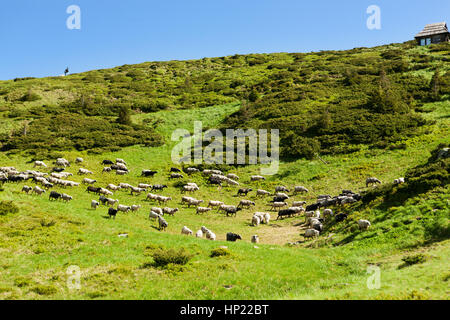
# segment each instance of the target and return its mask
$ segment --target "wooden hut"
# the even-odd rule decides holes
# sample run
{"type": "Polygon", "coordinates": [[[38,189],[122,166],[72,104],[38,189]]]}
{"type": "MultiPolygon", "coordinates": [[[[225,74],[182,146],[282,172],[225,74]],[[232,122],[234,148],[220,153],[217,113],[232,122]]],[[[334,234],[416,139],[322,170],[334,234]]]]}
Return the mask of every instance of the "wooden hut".
{"type": "Polygon", "coordinates": [[[422,46],[437,43],[446,42],[450,42],[450,33],[445,22],[435,23],[426,25],[424,29],[419,33],[415,36],[416,42],[417,40],[418,45],[422,46]]]}

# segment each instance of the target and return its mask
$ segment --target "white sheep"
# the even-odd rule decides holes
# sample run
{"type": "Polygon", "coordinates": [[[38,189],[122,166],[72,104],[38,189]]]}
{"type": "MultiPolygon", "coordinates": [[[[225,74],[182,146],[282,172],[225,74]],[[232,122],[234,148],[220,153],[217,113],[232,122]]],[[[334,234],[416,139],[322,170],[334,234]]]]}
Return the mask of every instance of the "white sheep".
{"type": "Polygon", "coordinates": [[[85,177],[82,181],[83,184],[91,184],[91,185],[95,183],[96,181],[97,183],[97,180],[86,178],[85,177]]]}
{"type": "Polygon", "coordinates": [[[131,210],[131,207],[129,206],[127,206],[119,204],[117,208],[118,211],[127,212],[131,210]]]}
{"type": "Polygon", "coordinates": [[[196,237],[198,238],[202,238],[203,236],[203,231],[202,230],[198,230],[196,233],[196,237]]]}
{"type": "Polygon", "coordinates": [[[257,197],[262,196],[267,196],[271,195],[271,193],[267,191],[262,189],[258,189],[256,192],[256,195],[257,197]]]}
{"type": "Polygon", "coordinates": [[[62,193],[61,198],[62,200],[68,202],[72,200],[73,199],[72,196],[68,195],[64,193],[62,193]]]}
{"type": "Polygon", "coordinates": [[[78,174],[81,175],[89,174],[93,174],[93,172],[83,168],[79,168],[78,174]]]}
{"type": "Polygon", "coordinates": [[[141,205],[132,205],[131,207],[131,211],[135,212],[139,210],[141,207],[141,205]]]}
{"type": "Polygon", "coordinates": [[[77,157],[75,161],[77,163],[81,163],[85,160],[83,158],[79,157],[77,157]]]}
{"type": "Polygon", "coordinates": [[[153,211],[152,210],[149,214],[149,219],[153,219],[154,220],[160,217],[160,214],[157,213],[153,211]]]}
{"type": "Polygon", "coordinates": [[[98,201],[94,200],[92,200],[91,203],[91,208],[94,209],[98,209],[96,208],[100,205],[98,201]]]}
{"type": "Polygon", "coordinates": [[[203,207],[197,207],[196,209],[196,213],[198,214],[207,212],[212,210],[211,208],[203,207]]]}
{"type": "Polygon", "coordinates": [[[163,209],[158,207],[152,207],[151,210],[152,211],[161,215],[163,215],[163,209]]]}
{"type": "Polygon", "coordinates": [[[300,192],[301,193],[308,193],[309,191],[308,189],[303,186],[295,186],[294,189],[294,194],[296,194],[300,192]]]}
{"type": "Polygon", "coordinates": [[[226,177],[230,179],[237,180],[239,180],[239,176],[235,175],[237,174],[229,173],[226,177]]]}
{"type": "Polygon", "coordinates": [[[265,180],[265,177],[258,175],[254,175],[252,176],[251,177],[251,181],[256,181],[265,180]]]}
{"type": "Polygon", "coordinates": [[[34,167],[42,167],[47,168],[47,165],[42,161],[35,161],[34,163],[34,167]]]}
{"type": "Polygon", "coordinates": [[[39,196],[46,192],[46,191],[37,186],[36,185],[33,189],[32,193],[35,193],[39,195],[39,196]]]}
{"type": "Polygon", "coordinates": [[[193,233],[188,227],[184,226],[181,231],[181,234],[189,235],[193,235],[193,233]]]}
{"type": "Polygon", "coordinates": [[[360,229],[361,230],[367,230],[371,225],[371,223],[367,220],[360,219],[362,220],[358,220],[358,222],[357,222],[360,229]]]}
{"type": "Polygon", "coordinates": [[[251,242],[254,243],[259,243],[259,236],[257,235],[253,235],[251,238],[251,242]]]}
{"type": "Polygon", "coordinates": [[[305,238],[309,238],[318,237],[320,234],[320,232],[314,229],[309,229],[305,230],[304,238],[307,239],[305,238]]]}
{"type": "Polygon", "coordinates": [[[255,214],[252,218],[252,226],[258,226],[260,223],[260,217],[256,215],[255,214]]]}
{"type": "Polygon", "coordinates": [[[212,231],[208,230],[206,233],[206,239],[214,241],[216,240],[216,236],[212,231]]]}
{"type": "Polygon", "coordinates": [[[210,200],[208,204],[208,207],[219,207],[224,204],[223,202],[219,201],[210,200]]]}

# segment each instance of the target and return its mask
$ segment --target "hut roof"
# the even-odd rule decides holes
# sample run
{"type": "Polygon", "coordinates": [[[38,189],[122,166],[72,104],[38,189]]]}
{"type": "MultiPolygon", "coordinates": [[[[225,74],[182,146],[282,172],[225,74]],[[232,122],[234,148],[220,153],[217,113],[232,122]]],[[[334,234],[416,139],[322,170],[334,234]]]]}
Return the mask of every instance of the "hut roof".
{"type": "Polygon", "coordinates": [[[417,38],[419,37],[423,37],[441,34],[445,33],[449,33],[447,26],[445,22],[441,22],[439,23],[427,24],[422,31],[418,33],[415,37],[417,38]]]}

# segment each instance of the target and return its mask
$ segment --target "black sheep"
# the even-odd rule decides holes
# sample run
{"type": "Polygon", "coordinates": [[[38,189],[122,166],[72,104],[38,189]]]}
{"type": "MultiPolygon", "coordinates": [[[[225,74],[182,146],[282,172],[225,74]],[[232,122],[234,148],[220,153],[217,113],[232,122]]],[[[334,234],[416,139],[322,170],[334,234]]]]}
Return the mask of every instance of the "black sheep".
{"type": "Polygon", "coordinates": [[[341,222],[345,220],[348,216],[349,215],[344,213],[340,213],[336,215],[335,218],[336,222],[341,222]]]}
{"type": "Polygon", "coordinates": [[[113,161],[109,160],[103,160],[102,163],[104,165],[112,165],[115,163],[113,161]]]}
{"type": "Polygon", "coordinates": [[[101,195],[99,198],[99,200],[104,206],[108,200],[105,196],[101,195]]]}
{"type": "Polygon", "coordinates": [[[50,171],[59,173],[64,171],[65,169],[66,168],[55,167],[50,171]]]}
{"type": "Polygon", "coordinates": [[[288,216],[290,217],[296,214],[297,212],[295,210],[289,209],[283,209],[285,210],[280,210],[278,213],[277,221],[280,217],[288,216]]]}
{"type": "Polygon", "coordinates": [[[118,211],[118,210],[113,208],[109,208],[108,210],[108,214],[111,219],[112,216],[115,220],[116,215],[118,211]]]}
{"type": "Polygon", "coordinates": [[[289,198],[285,196],[275,196],[274,198],[273,196],[273,201],[271,202],[283,202],[289,198]]]}
{"type": "Polygon", "coordinates": [[[99,194],[101,189],[102,188],[98,187],[88,186],[86,190],[88,193],[93,192],[97,194],[99,194]]]}
{"type": "Polygon", "coordinates": [[[253,190],[250,188],[242,188],[240,189],[239,189],[237,194],[238,196],[242,194],[245,194],[243,195],[247,196],[247,194],[251,191],[253,190]]]}
{"type": "Polygon", "coordinates": [[[149,177],[153,177],[157,172],[158,171],[146,170],[142,170],[142,172],[141,176],[147,177],[151,176],[149,177]]]}
{"type": "Polygon", "coordinates": [[[226,235],[226,239],[227,241],[231,241],[235,242],[237,240],[242,240],[241,236],[237,234],[229,232],[226,235]]]}
{"type": "Polygon", "coordinates": [[[51,199],[57,200],[61,198],[62,196],[63,195],[55,191],[51,191],[50,195],[49,196],[49,200],[53,200],[51,199]]]}
{"type": "Polygon", "coordinates": [[[164,190],[162,189],[167,188],[167,185],[163,185],[157,184],[158,185],[153,185],[151,189],[151,191],[156,190],[164,190]]]}
{"type": "Polygon", "coordinates": [[[170,170],[170,172],[179,172],[177,173],[181,172],[181,170],[177,168],[172,167],[170,170]]]}

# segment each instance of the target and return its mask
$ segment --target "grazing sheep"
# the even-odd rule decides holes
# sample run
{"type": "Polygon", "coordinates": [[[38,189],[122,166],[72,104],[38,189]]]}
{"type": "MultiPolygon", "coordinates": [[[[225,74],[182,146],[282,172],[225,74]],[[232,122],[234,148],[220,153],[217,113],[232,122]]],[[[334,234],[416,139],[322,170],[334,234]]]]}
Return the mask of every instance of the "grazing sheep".
{"type": "Polygon", "coordinates": [[[309,191],[308,189],[303,186],[295,186],[294,191],[294,195],[298,193],[308,193],[309,191]]]}
{"type": "Polygon", "coordinates": [[[207,212],[212,210],[211,208],[203,207],[197,207],[196,209],[196,213],[198,214],[207,212]]]}
{"type": "Polygon", "coordinates": [[[326,208],[323,212],[323,216],[325,219],[329,217],[333,216],[333,212],[332,209],[327,208],[327,210],[326,208]]]}
{"type": "Polygon", "coordinates": [[[39,195],[39,196],[46,192],[46,191],[37,186],[36,185],[33,189],[32,193],[35,193],[39,195]]]}
{"type": "Polygon", "coordinates": [[[181,204],[187,203],[188,204],[190,200],[194,199],[193,197],[187,196],[183,196],[181,200],[181,204]]]}
{"type": "Polygon", "coordinates": [[[130,184],[126,183],[119,183],[119,187],[122,189],[126,189],[126,190],[131,188],[132,186],[130,184]]]}
{"type": "Polygon", "coordinates": [[[228,232],[226,235],[226,240],[228,241],[235,242],[237,240],[242,240],[241,236],[239,234],[231,233],[233,232],[228,232]]]}
{"type": "Polygon", "coordinates": [[[55,163],[57,166],[70,167],[70,162],[67,160],[63,158],[57,158],[56,162],[55,163]]]}
{"type": "Polygon", "coordinates": [[[283,207],[288,206],[288,203],[286,202],[274,202],[268,205],[272,207],[270,208],[275,211],[277,210],[275,209],[279,209],[283,207]]]}
{"type": "Polygon", "coordinates": [[[196,207],[200,205],[200,204],[204,202],[204,200],[199,200],[192,198],[188,200],[188,207],[191,207],[189,206],[194,205],[196,207]]]}
{"type": "Polygon", "coordinates": [[[200,172],[200,170],[196,168],[190,167],[189,167],[185,169],[185,172],[190,175],[197,172],[200,172]]]}
{"type": "Polygon", "coordinates": [[[211,207],[219,207],[224,204],[223,202],[219,201],[210,200],[208,204],[208,208],[211,207]]]}
{"type": "Polygon", "coordinates": [[[160,205],[160,203],[165,203],[173,199],[171,198],[173,197],[167,197],[159,195],[157,195],[156,199],[160,205]]]}
{"type": "Polygon", "coordinates": [[[318,237],[320,234],[320,232],[314,229],[309,229],[305,230],[304,238],[306,239],[307,238],[311,238],[318,237]]]}
{"type": "Polygon", "coordinates": [[[306,205],[306,201],[293,201],[292,206],[295,207],[303,207],[301,206],[306,205]]]}
{"type": "Polygon", "coordinates": [[[161,215],[165,214],[163,213],[163,209],[158,207],[152,207],[151,210],[152,211],[161,215]]]}
{"type": "Polygon", "coordinates": [[[255,214],[252,218],[252,226],[258,226],[260,223],[260,217],[256,215],[255,214]]]}
{"type": "Polygon", "coordinates": [[[274,196],[272,202],[285,202],[283,201],[288,200],[289,197],[288,197],[284,195],[282,196],[274,196]]]}
{"type": "Polygon", "coordinates": [[[288,190],[285,186],[276,186],[275,188],[275,192],[289,192],[289,188],[288,190]]]}
{"type": "Polygon", "coordinates": [[[336,222],[341,222],[345,220],[348,216],[349,215],[344,213],[340,213],[336,215],[335,218],[336,222]]]}
{"type": "Polygon", "coordinates": [[[259,236],[257,235],[253,235],[251,238],[251,242],[254,243],[259,243],[259,236]]]}
{"type": "Polygon", "coordinates": [[[368,187],[371,183],[371,185],[376,184],[381,184],[381,181],[378,179],[374,177],[370,177],[366,179],[366,187],[368,187]]]}
{"type": "Polygon", "coordinates": [[[230,179],[237,180],[239,180],[239,176],[235,175],[237,174],[229,173],[226,177],[230,179]]]}
{"type": "Polygon", "coordinates": [[[168,226],[168,224],[166,220],[161,216],[158,216],[159,229],[165,231],[165,230],[168,226]]]}
{"type": "Polygon", "coordinates": [[[116,170],[116,175],[124,175],[128,174],[128,171],[124,170],[116,170]]]}
{"type": "Polygon", "coordinates": [[[271,193],[267,191],[262,189],[258,189],[256,195],[257,197],[262,196],[267,196],[271,195],[271,193]]]}
{"type": "Polygon", "coordinates": [[[181,172],[181,170],[177,168],[173,167],[171,167],[170,172],[181,172]]]}
{"type": "Polygon", "coordinates": [[[145,191],[145,189],[144,188],[134,187],[129,188],[131,189],[131,195],[136,194],[136,195],[140,195],[141,193],[145,191]]]}
{"type": "Polygon", "coordinates": [[[209,230],[210,229],[208,229],[204,226],[202,226],[200,230],[204,233],[206,234],[209,230]]]}
{"type": "Polygon", "coordinates": [[[202,238],[203,236],[203,231],[202,230],[198,230],[196,233],[196,237],[198,238],[202,238]]]}
{"type": "Polygon", "coordinates": [[[93,209],[97,209],[97,208],[100,204],[98,201],[94,200],[92,200],[91,203],[91,208],[93,209]]]}
{"type": "Polygon", "coordinates": [[[131,211],[135,212],[139,210],[141,207],[141,205],[132,205],[131,207],[131,211]]]}
{"type": "Polygon", "coordinates": [[[181,231],[181,234],[189,235],[193,235],[193,233],[188,227],[184,226],[181,231]]]}
{"type": "Polygon", "coordinates": [[[117,191],[121,189],[121,187],[119,186],[117,186],[113,184],[108,184],[108,186],[106,188],[113,191],[117,191]]]}
{"type": "Polygon", "coordinates": [[[104,167],[102,171],[102,173],[107,172],[111,172],[112,170],[112,168],[110,167],[104,167]]]}
{"type": "Polygon", "coordinates": [[[248,193],[252,191],[252,189],[250,188],[242,188],[238,190],[237,195],[240,196],[242,194],[244,194],[246,197],[248,193]]]}
{"type": "Polygon", "coordinates": [[[42,161],[35,161],[34,164],[33,168],[34,167],[42,167],[47,168],[47,165],[42,161]]]}
{"type": "Polygon", "coordinates": [[[229,185],[238,185],[240,184],[236,181],[226,177],[225,178],[223,181],[227,183],[229,185]]]}
{"type": "Polygon", "coordinates": [[[109,218],[113,217],[115,219],[116,216],[118,212],[118,209],[110,208],[109,207],[108,212],[109,218]]]}
{"type": "Polygon", "coordinates": [[[86,190],[88,193],[92,192],[97,194],[101,194],[100,193],[101,188],[99,187],[88,186],[86,190]]]}
{"type": "Polygon", "coordinates": [[[81,175],[93,174],[93,172],[83,168],[79,168],[78,174],[81,175]]]}
{"type": "Polygon", "coordinates": [[[49,196],[49,200],[57,200],[62,198],[62,194],[59,193],[55,191],[51,191],[50,195],[49,196]]]}
{"type": "Polygon", "coordinates": [[[401,184],[405,182],[405,179],[402,177],[394,180],[394,184],[401,184]]]}
{"type": "Polygon", "coordinates": [[[114,194],[110,191],[104,188],[100,188],[98,192],[100,194],[106,195],[110,196],[114,194]]]}
{"type": "Polygon", "coordinates": [[[216,236],[212,231],[208,230],[207,229],[206,235],[206,239],[213,241],[217,240],[216,239],[216,236]]]}
{"type": "Polygon", "coordinates": [[[186,185],[184,186],[183,187],[183,188],[181,192],[183,193],[186,192],[193,192],[198,190],[200,189],[196,186],[190,185],[186,185]]]}
{"type": "Polygon", "coordinates": [[[149,170],[142,170],[141,175],[141,176],[146,177],[152,177],[157,173],[158,173],[157,171],[149,170]]]}
{"type": "Polygon", "coordinates": [[[149,213],[149,219],[155,220],[156,219],[160,217],[160,214],[156,212],[152,211],[149,213]]]}
{"type": "Polygon", "coordinates": [[[269,224],[270,220],[271,217],[269,213],[265,213],[264,216],[263,222],[266,224],[269,224]]]}
{"type": "Polygon", "coordinates": [[[289,208],[290,209],[286,209],[278,211],[278,215],[276,220],[277,220],[281,217],[285,217],[286,216],[290,217],[296,214],[296,211],[289,208]]]}
{"type": "Polygon", "coordinates": [[[179,208],[173,208],[165,207],[162,209],[163,213],[173,216],[175,213],[179,211],[179,208]]]}
{"type": "Polygon", "coordinates": [[[158,196],[158,195],[150,193],[148,193],[146,197],[146,200],[152,201],[150,200],[156,200],[158,196]]]}
{"type": "Polygon", "coordinates": [[[131,207],[129,206],[127,206],[119,204],[117,208],[118,210],[123,212],[127,212],[131,210],[131,207]]]}
{"type": "Polygon", "coordinates": [[[74,199],[73,198],[73,197],[64,193],[62,193],[61,198],[63,201],[68,202],[74,199]]]}
{"type": "Polygon", "coordinates": [[[25,185],[24,187],[23,185],[22,192],[24,192],[28,194],[31,190],[32,192],[33,188],[25,185]]]}
{"type": "Polygon", "coordinates": [[[109,160],[103,160],[102,163],[104,165],[112,165],[115,163],[113,161],[109,160]]]}
{"type": "Polygon", "coordinates": [[[85,160],[83,158],[79,157],[77,157],[75,161],[77,163],[81,163],[85,160]]]}
{"type": "Polygon", "coordinates": [[[163,185],[157,184],[158,185],[154,185],[152,186],[150,191],[157,190],[157,191],[162,190],[165,188],[167,188],[167,185],[163,185]]]}
{"type": "Polygon", "coordinates": [[[124,165],[128,164],[124,161],[124,160],[120,158],[116,158],[116,164],[120,163],[124,165]]]}
{"type": "Polygon", "coordinates": [[[170,173],[169,179],[178,179],[183,178],[183,175],[179,173],[172,173],[171,175],[170,173]]]}
{"type": "Polygon", "coordinates": [[[293,211],[297,214],[302,213],[300,212],[305,212],[305,209],[302,207],[301,206],[297,207],[293,206],[294,207],[289,207],[288,209],[293,211]]]}
{"type": "Polygon", "coordinates": [[[95,183],[96,181],[97,183],[97,180],[86,178],[85,177],[82,181],[83,184],[91,184],[91,185],[95,183]]]}
{"type": "Polygon", "coordinates": [[[357,221],[360,230],[367,230],[371,225],[371,223],[367,220],[366,220],[360,219],[362,220],[358,220],[358,223],[357,221]]]}
{"type": "Polygon", "coordinates": [[[119,200],[117,199],[106,198],[106,203],[107,201],[108,205],[112,207],[113,206],[116,204],[119,204],[119,200]]]}
{"type": "Polygon", "coordinates": [[[138,189],[139,188],[147,189],[152,187],[152,185],[141,183],[139,183],[138,185],[138,189]]]}
{"type": "Polygon", "coordinates": [[[258,175],[254,175],[252,176],[251,177],[251,181],[256,181],[265,180],[265,177],[258,175]]]}
{"type": "Polygon", "coordinates": [[[242,207],[242,208],[244,207],[249,208],[251,206],[255,206],[255,202],[253,202],[249,200],[241,200],[238,205],[237,208],[242,207]]]}

